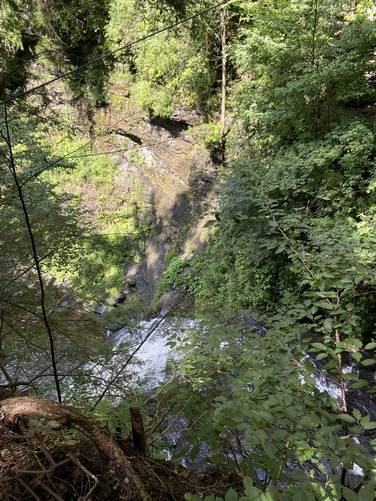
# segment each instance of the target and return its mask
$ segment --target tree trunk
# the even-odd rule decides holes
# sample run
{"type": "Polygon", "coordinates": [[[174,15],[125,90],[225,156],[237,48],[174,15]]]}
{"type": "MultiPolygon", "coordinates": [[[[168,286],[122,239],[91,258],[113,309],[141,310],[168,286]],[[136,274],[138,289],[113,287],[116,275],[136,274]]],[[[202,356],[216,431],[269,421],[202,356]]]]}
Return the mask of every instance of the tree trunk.
{"type": "Polygon", "coordinates": [[[89,438],[96,446],[103,459],[109,463],[119,477],[124,480],[126,499],[129,501],[152,501],[152,500],[140,478],[137,474],[119,446],[112,436],[103,426],[93,419],[71,408],[48,400],[35,398],[34,397],[15,397],[9,398],[0,402],[0,419],[5,425],[14,426],[20,417],[35,417],[52,419],[58,421],[64,425],[73,427],[89,438]]]}

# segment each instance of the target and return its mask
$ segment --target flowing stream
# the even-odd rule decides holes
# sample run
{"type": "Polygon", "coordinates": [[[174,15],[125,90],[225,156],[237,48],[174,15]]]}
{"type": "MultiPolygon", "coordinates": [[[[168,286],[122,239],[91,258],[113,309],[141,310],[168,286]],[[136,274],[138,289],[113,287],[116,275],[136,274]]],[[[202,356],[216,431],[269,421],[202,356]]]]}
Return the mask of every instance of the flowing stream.
{"type": "MultiPolygon", "coordinates": [[[[201,321],[197,319],[186,318],[182,317],[167,317],[159,325],[139,350],[135,356],[134,362],[139,362],[133,364],[132,370],[141,375],[147,376],[147,385],[149,389],[157,386],[166,379],[166,365],[168,360],[178,358],[177,351],[169,345],[171,341],[178,342],[186,337],[189,331],[200,327],[201,321]]],[[[156,318],[141,321],[136,327],[125,327],[114,332],[115,348],[124,343],[135,348],[142,343],[156,325],[161,320],[161,316],[156,318]]]]}

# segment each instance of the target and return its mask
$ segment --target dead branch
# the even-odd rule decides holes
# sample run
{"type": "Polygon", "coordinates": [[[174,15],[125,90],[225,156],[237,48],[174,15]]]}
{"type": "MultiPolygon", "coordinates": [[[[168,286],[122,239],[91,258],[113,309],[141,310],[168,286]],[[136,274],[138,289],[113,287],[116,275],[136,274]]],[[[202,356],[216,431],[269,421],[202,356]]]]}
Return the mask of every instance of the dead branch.
{"type": "Polygon", "coordinates": [[[132,433],[133,445],[138,455],[142,456],[146,456],[147,451],[145,434],[143,420],[141,412],[139,408],[131,407],[130,410],[131,417],[132,433]]]}

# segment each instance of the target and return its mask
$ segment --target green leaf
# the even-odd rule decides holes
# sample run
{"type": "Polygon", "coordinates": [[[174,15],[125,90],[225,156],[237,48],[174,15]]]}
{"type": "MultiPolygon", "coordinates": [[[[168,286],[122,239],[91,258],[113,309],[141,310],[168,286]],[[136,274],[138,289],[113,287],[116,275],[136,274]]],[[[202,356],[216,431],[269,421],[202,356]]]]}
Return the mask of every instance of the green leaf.
{"type": "Polygon", "coordinates": [[[332,319],[328,318],[324,320],[323,327],[326,331],[330,332],[331,331],[333,326],[333,322],[332,319]]]}
{"type": "Polygon", "coordinates": [[[327,347],[322,343],[312,343],[312,347],[316,349],[318,351],[326,351],[327,347]]]}
{"type": "Polygon", "coordinates": [[[357,389],[362,388],[368,386],[368,381],[362,379],[355,382],[356,383],[351,384],[351,388],[353,389],[357,389]]]}
{"type": "Polygon", "coordinates": [[[358,409],[354,409],[353,411],[353,415],[355,418],[356,419],[359,421],[360,420],[362,416],[359,410],[358,409]]]}
{"type": "Polygon", "coordinates": [[[347,373],[343,374],[343,379],[347,381],[358,381],[359,379],[359,377],[357,373],[353,373],[347,373]]]}
{"type": "Polygon", "coordinates": [[[372,480],[369,482],[364,486],[360,489],[358,497],[359,501],[374,501],[375,499],[375,489],[376,481],[372,480]]]}
{"type": "Polygon", "coordinates": [[[367,344],[364,349],[367,350],[371,350],[376,348],[376,342],[371,342],[367,344]]]}
{"type": "Polygon", "coordinates": [[[361,425],[363,425],[370,422],[370,417],[368,414],[366,415],[363,417],[362,417],[361,421],[361,425]]]}
{"type": "Polygon", "coordinates": [[[354,423],[356,422],[354,418],[348,414],[339,414],[338,417],[342,420],[348,423],[354,423]]]}
{"type": "Polygon", "coordinates": [[[243,483],[245,490],[245,495],[250,499],[257,499],[260,493],[259,489],[258,489],[254,486],[253,485],[252,479],[250,477],[246,477],[243,479],[243,483]]]}
{"type": "Polygon", "coordinates": [[[249,489],[253,489],[254,488],[252,479],[249,477],[244,477],[243,481],[243,485],[245,490],[249,489]]]}
{"type": "Polygon", "coordinates": [[[356,338],[348,338],[346,342],[347,346],[352,347],[359,348],[357,349],[362,349],[363,344],[361,343],[363,342],[356,338]]]}
{"type": "Polygon", "coordinates": [[[264,445],[264,450],[268,457],[272,459],[275,457],[277,450],[277,449],[272,443],[268,443],[264,445]]]}
{"type": "Polygon", "coordinates": [[[276,497],[271,492],[267,491],[263,493],[261,493],[259,497],[260,501],[275,501],[276,497]]]}
{"type": "Polygon", "coordinates": [[[362,424],[362,425],[365,430],[369,430],[376,429],[376,422],[370,422],[366,423],[362,424]]]}
{"type": "Polygon", "coordinates": [[[238,501],[239,497],[237,493],[234,489],[230,488],[227,492],[225,496],[225,501],[238,501]]]}
{"type": "Polygon", "coordinates": [[[359,352],[355,352],[353,353],[352,354],[352,358],[358,362],[362,359],[362,354],[359,352]]]}
{"type": "Polygon", "coordinates": [[[318,361],[319,359],[319,361],[324,359],[328,357],[328,354],[326,353],[319,353],[316,358],[318,361]]]}
{"type": "Polygon", "coordinates": [[[371,366],[375,364],[376,363],[376,359],[364,359],[366,360],[362,360],[361,363],[364,366],[371,366]]]}
{"type": "Polygon", "coordinates": [[[343,487],[342,490],[342,494],[346,501],[358,501],[359,498],[358,497],[357,493],[356,493],[348,488],[347,487],[343,487]]]}

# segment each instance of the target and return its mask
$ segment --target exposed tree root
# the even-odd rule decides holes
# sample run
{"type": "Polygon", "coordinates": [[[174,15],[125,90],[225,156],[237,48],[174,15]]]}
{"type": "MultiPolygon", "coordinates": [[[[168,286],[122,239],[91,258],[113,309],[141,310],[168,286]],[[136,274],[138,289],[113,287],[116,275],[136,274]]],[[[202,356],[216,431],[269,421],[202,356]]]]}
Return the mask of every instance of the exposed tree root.
{"type": "Polygon", "coordinates": [[[119,478],[123,479],[124,487],[123,499],[131,501],[151,501],[151,498],[138,474],[134,470],[131,464],[116,441],[112,436],[103,426],[93,419],[71,408],[48,400],[29,397],[15,397],[9,398],[0,402],[0,419],[2,424],[12,429],[15,429],[20,418],[29,417],[34,417],[51,419],[59,422],[65,426],[75,428],[87,437],[94,443],[103,459],[110,464],[111,467],[119,478]]]}

